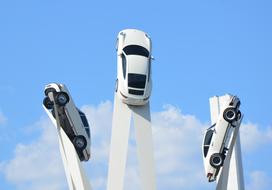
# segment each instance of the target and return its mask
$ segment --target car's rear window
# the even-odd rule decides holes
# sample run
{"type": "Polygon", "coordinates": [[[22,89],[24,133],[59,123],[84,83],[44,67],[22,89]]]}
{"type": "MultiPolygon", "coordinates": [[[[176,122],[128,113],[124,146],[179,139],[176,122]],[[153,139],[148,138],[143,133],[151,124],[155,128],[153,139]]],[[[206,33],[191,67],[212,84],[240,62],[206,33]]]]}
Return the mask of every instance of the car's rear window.
{"type": "Polygon", "coordinates": [[[128,85],[129,87],[138,88],[143,88],[141,89],[145,88],[146,82],[146,75],[131,73],[129,73],[128,76],[128,85]]]}
{"type": "Polygon", "coordinates": [[[123,50],[124,51],[126,55],[140,55],[145,57],[149,57],[149,51],[145,48],[141,46],[137,45],[131,45],[124,47],[123,50]]]}

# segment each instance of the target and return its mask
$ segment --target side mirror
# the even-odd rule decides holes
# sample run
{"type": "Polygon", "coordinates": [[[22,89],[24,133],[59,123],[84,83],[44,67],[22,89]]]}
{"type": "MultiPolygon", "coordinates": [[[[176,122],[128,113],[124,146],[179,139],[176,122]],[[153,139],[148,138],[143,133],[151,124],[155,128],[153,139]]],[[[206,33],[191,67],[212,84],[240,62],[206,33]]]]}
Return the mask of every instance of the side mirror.
{"type": "Polygon", "coordinates": [[[154,61],[155,61],[155,59],[152,55],[151,57],[151,60],[154,61]]]}

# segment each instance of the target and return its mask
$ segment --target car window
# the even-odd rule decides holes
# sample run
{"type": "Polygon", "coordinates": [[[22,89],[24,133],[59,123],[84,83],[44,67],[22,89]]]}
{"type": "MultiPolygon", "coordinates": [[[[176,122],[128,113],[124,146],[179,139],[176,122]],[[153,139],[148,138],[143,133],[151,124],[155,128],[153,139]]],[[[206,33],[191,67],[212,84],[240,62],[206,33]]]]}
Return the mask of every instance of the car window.
{"type": "Polygon", "coordinates": [[[85,127],[86,132],[89,138],[90,138],[90,131],[89,127],[85,127]]]}
{"type": "Polygon", "coordinates": [[[208,130],[206,133],[204,141],[204,145],[210,145],[213,134],[213,130],[211,129],[212,130],[208,130]]]}
{"type": "Polygon", "coordinates": [[[204,146],[203,149],[204,157],[206,157],[209,149],[209,146],[204,146]]]}
{"type": "Polygon", "coordinates": [[[139,90],[129,89],[129,94],[140,95],[144,95],[144,90],[139,90]]]}
{"type": "Polygon", "coordinates": [[[84,126],[84,128],[89,138],[90,138],[90,130],[89,126],[88,121],[84,113],[82,112],[80,112],[80,116],[84,126]]]}
{"type": "Polygon", "coordinates": [[[83,123],[84,127],[89,127],[89,125],[85,115],[81,115],[81,119],[83,123]]]}
{"type": "Polygon", "coordinates": [[[211,129],[207,131],[205,136],[203,149],[204,157],[206,157],[210,146],[211,141],[213,134],[213,130],[211,129]]]}
{"type": "Polygon", "coordinates": [[[124,51],[126,55],[140,55],[145,57],[149,57],[149,51],[145,48],[141,46],[137,45],[131,45],[124,47],[123,50],[124,51]]]}
{"type": "Polygon", "coordinates": [[[85,114],[81,111],[78,109],[79,114],[81,119],[84,126],[85,127],[89,127],[88,121],[85,114]]]}
{"type": "Polygon", "coordinates": [[[127,63],[126,58],[123,53],[121,56],[122,62],[122,67],[124,80],[126,77],[126,73],[127,63]]]}
{"type": "Polygon", "coordinates": [[[138,88],[143,88],[141,89],[145,88],[146,80],[146,75],[131,73],[129,73],[128,76],[128,85],[129,87],[138,88]]]}

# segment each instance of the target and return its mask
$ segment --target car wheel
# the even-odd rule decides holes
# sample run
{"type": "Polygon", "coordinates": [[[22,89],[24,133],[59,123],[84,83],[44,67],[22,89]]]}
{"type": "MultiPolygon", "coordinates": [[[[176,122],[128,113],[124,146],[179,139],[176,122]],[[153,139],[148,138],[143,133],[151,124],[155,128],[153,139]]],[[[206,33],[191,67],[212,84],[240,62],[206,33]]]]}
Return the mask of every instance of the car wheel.
{"type": "Polygon", "coordinates": [[[48,109],[52,109],[54,105],[54,104],[50,99],[48,96],[46,97],[45,97],[43,101],[43,105],[48,109]]]}
{"type": "Polygon", "coordinates": [[[68,94],[64,92],[58,92],[56,95],[55,100],[56,98],[56,103],[60,106],[64,106],[68,103],[70,99],[68,94]]]}
{"type": "Polygon", "coordinates": [[[115,92],[119,91],[118,90],[118,79],[116,79],[115,88],[115,92]]]}
{"type": "Polygon", "coordinates": [[[226,121],[230,123],[237,119],[237,113],[235,108],[229,107],[231,108],[227,108],[224,110],[223,117],[226,121]]]}
{"type": "Polygon", "coordinates": [[[211,154],[210,161],[211,166],[216,167],[214,168],[218,168],[222,166],[223,166],[224,158],[224,156],[223,155],[219,153],[216,153],[212,155],[211,154]]]}
{"type": "Polygon", "coordinates": [[[84,136],[80,135],[76,136],[75,136],[73,140],[73,143],[76,149],[79,150],[84,150],[86,148],[87,144],[86,138],[84,136]]]}
{"type": "Polygon", "coordinates": [[[51,92],[55,93],[57,91],[53,88],[49,88],[44,91],[46,97],[47,95],[48,97],[49,92],[51,92]]]}

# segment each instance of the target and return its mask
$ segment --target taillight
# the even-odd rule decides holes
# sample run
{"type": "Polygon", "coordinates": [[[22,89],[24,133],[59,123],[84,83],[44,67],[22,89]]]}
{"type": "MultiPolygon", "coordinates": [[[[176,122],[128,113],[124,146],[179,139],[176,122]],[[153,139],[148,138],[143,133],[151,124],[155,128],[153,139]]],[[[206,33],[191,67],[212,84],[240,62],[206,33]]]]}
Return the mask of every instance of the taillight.
{"type": "Polygon", "coordinates": [[[212,173],[208,173],[207,176],[208,177],[212,177],[214,175],[212,173]]]}

